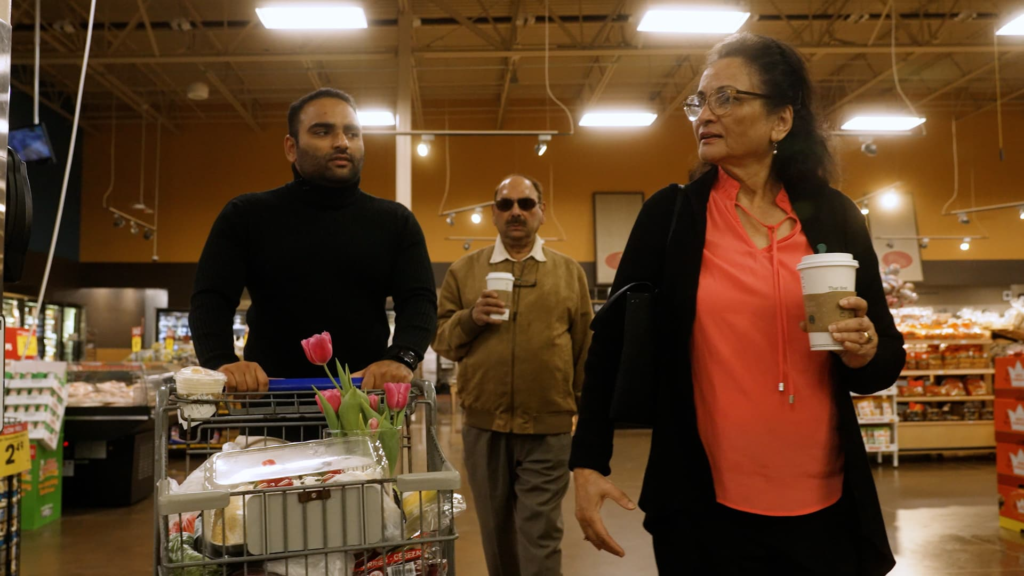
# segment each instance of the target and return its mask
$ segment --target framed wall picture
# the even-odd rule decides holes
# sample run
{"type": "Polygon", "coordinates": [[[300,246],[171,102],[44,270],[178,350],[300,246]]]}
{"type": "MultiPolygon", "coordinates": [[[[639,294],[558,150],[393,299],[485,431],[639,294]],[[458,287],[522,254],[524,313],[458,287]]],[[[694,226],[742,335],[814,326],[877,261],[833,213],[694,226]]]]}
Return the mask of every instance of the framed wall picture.
{"type": "Polygon", "coordinates": [[[627,240],[645,199],[643,192],[595,192],[593,196],[594,213],[595,259],[596,281],[598,286],[607,286],[612,284],[627,240]]]}

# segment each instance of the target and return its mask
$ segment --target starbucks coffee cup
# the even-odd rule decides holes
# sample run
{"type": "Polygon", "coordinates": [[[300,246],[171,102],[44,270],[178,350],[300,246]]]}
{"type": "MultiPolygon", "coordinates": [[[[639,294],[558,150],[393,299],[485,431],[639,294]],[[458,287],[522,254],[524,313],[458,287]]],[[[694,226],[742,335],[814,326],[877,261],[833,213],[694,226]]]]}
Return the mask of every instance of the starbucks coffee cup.
{"type": "Polygon", "coordinates": [[[840,307],[839,302],[844,298],[856,296],[856,271],[860,264],[849,253],[827,253],[805,256],[796,268],[800,273],[804,301],[806,325],[812,350],[843,350],[842,344],[835,341],[829,331],[829,325],[839,321],[854,318],[856,312],[840,307]]]}
{"type": "Polygon", "coordinates": [[[497,272],[493,272],[486,275],[487,290],[497,292],[499,300],[505,303],[506,307],[503,314],[490,314],[491,319],[509,320],[510,314],[509,306],[511,305],[514,282],[515,279],[512,273],[497,272]]]}

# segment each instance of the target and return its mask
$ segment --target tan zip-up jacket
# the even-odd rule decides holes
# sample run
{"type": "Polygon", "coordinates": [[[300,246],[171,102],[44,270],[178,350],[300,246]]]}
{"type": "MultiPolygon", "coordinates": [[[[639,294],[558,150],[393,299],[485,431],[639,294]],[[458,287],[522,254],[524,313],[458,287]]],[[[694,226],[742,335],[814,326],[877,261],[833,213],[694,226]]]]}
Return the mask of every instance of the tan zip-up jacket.
{"type": "Polygon", "coordinates": [[[590,324],[593,314],[586,277],[580,265],[571,258],[544,247],[545,263],[529,257],[519,262],[490,263],[495,247],[491,246],[462,257],[449,268],[440,292],[437,334],[432,347],[438,354],[458,363],[458,391],[468,425],[488,430],[526,434],[557,434],[570,432],[583,382],[585,356],[590,343],[590,324]],[[499,325],[478,326],[472,319],[470,310],[486,287],[485,277],[491,272],[510,272],[516,277],[512,301],[507,303],[511,319],[499,325]]]}

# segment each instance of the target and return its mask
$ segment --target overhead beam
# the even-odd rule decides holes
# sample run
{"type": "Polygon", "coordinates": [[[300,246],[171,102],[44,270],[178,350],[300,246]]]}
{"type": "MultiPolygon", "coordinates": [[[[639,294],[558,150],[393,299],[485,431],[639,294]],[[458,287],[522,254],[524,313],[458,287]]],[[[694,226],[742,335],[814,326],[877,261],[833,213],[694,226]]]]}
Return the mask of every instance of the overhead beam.
{"type": "Polygon", "coordinates": [[[508,61],[504,77],[502,91],[500,99],[499,110],[497,122],[497,129],[502,129],[510,88],[512,83],[512,79],[516,73],[517,59],[513,58],[508,61]]]}
{"type": "Polygon", "coordinates": [[[211,71],[205,70],[205,75],[212,85],[219,90],[224,97],[238,112],[246,123],[255,131],[261,133],[262,129],[252,116],[248,109],[234,96],[223,82],[211,71]]]}
{"type": "MultiPolygon", "coordinates": [[[[40,95],[39,100],[40,102],[53,110],[61,116],[73,122],[74,116],[52,101],[40,95]]],[[[25,93],[31,95],[33,94],[33,87],[12,78],[11,77],[10,84],[25,93]]],[[[97,134],[96,130],[90,125],[80,120],[78,125],[89,133],[94,135],[97,134]]]]}
{"type": "MultiPolygon", "coordinates": [[[[880,82],[893,77],[893,68],[891,67],[872,78],[850,93],[835,103],[824,114],[829,115],[836,111],[849,102],[855,99],[867,91],[880,82]]],[[[918,53],[912,53],[907,57],[896,65],[897,71],[910,61],[919,55],[918,53]]]]}
{"type": "MultiPolygon", "coordinates": [[[[302,62],[308,60],[328,62],[396,60],[394,51],[350,51],[331,53],[249,54],[218,54],[196,55],[181,54],[156,56],[94,56],[89,61],[104,65],[165,64],[185,64],[302,62]]],[[[550,58],[615,56],[632,57],[705,55],[712,46],[686,46],[649,48],[625,47],[603,48],[566,48],[550,50],[550,58]]],[[[494,50],[449,50],[427,49],[414,50],[414,56],[425,59],[537,58],[545,57],[544,48],[525,48],[507,49],[501,48],[494,50]]],[[[918,53],[925,54],[992,54],[993,48],[990,44],[980,45],[965,45],[923,46],[895,46],[896,54],[918,53]]],[[[839,46],[794,46],[802,54],[846,55],[871,54],[890,54],[890,48],[886,46],[843,45],[839,46]]],[[[43,55],[44,61],[54,65],[75,65],[81,63],[81,56],[70,53],[66,56],[43,55]]],[[[1024,52],[1024,45],[1000,45],[997,50],[1004,55],[1014,55],[1024,52]]],[[[34,63],[34,54],[14,54],[12,62],[18,65],[28,65],[34,63]]]]}
{"type": "MultiPolygon", "coordinates": [[[[135,29],[142,19],[142,12],[137,12],[129,21],[124,29],[115,39],[107,49],[107,53],[114,53],[135,29]]],[[[145,0],[144,5],[148,5],[149,0],[145,0]]]]}
{"type": "Polygon", "coordinates": [[[146,8],[146,0],[137,0],[137,4],[148,36],[154,53],[155,55],[159,56],[160,52],[158,46],[146,8]]]}
{"type": "Polygon", "coordinates": [[[665,108],[658,116],[656,122],[660,123],[666,118],[688,98],[692,91],[699,83],[700,75],[695,75],[690,81],[665,108]]]}
{"type": "MultiPolygon", "coordinates": [[[[987,111],[996,106],[996,102],[993,102],[975,110],[967,115],[957,119],[957,122],[963,121],[987,111]]],[[[1004,107],[1006,103],[1024,95],[1024,90],[1020,90],[1000,98],[1004,107]]]]}
{"type": "Polygon", "coordinates": [[[468,30],[482,39],[490,45],[500,50],[503,47],[500,41],[484,31],[450,5],[444,0],[430,0],[430,2],[456,20],[457,22],[468,30]]]}
{"type": "MultiPolygon", "coordinates": [[[[914,103],[914,107],[920,106],[953,89],[994,68],[995,66],[995,60],[965,75],[959,79],[946,85],[939,89],[931,92],[928,96],[919,101],[914,103]]],[[[1020,53],[1018,51],[999,58],[1000,64],[1004,64],[1008,60],[1020,53]]]]}

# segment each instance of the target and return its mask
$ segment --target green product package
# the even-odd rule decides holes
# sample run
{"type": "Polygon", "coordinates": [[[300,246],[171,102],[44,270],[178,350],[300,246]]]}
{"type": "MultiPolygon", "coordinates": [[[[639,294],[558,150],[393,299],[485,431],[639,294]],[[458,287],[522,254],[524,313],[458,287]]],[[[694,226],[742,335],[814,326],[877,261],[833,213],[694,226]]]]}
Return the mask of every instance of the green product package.
{"type": "Polygon", "coordinates": [[[23,530],[35,530],[61,518],[63,454],[63,428],[55,450],[49,450],[38,441],[31,441],[32,468],[22,474],[21,526],[23,530]]]}

